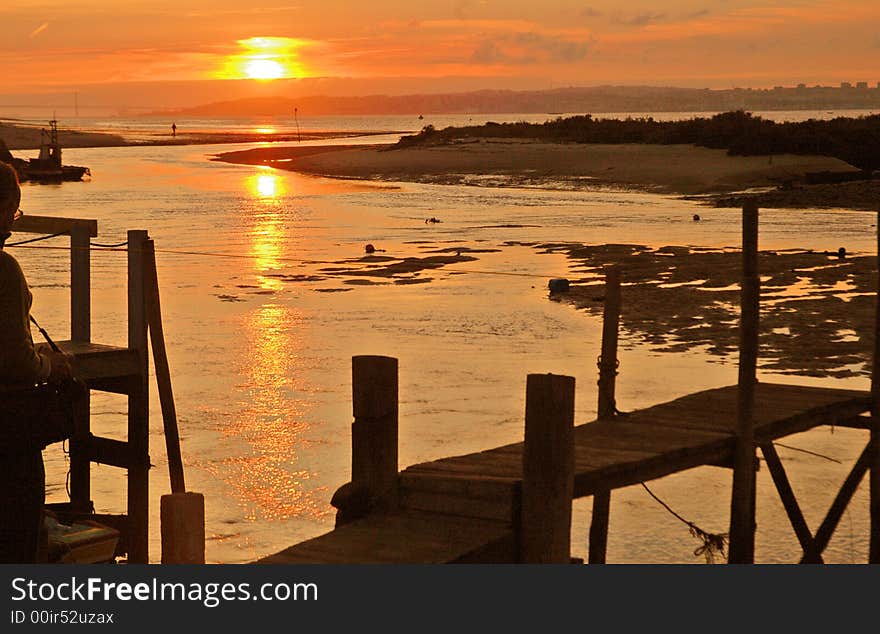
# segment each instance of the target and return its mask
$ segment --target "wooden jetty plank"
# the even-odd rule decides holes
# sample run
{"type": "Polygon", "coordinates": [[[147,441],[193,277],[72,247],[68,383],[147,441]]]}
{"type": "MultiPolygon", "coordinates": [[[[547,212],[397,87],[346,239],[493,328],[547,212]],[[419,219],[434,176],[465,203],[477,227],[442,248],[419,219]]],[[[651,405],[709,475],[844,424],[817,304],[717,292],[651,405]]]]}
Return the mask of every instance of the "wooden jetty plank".
{"type": "Polygon", "coordinates": [[[56,343],[60,349],[74,358],[74,366],[77,376],[88,382],[92,380],[133,376],[138,375],[140,371],[139,358],[137,354],[126,348],[87,342],[60,341],[56,343]]]}
{"type": "MultiPolygon", "coordinates": [[[[487,450],[413,465],[398,474],[403,510],[393,515],[373,515],[260,561],[265,563],[494,561],[514,556],[512,528],[519,506],[523,443],[514,443],[487,450]]],[[[736,386],[703,391],[606,421],[597,421],[574,427],[575,469],[573,497],[577,498],[635,484],[699,466],[729,463],[733,456],[736,415],[736,386]]],[[[868,392],[763,383],[756,385],[756,439],[770,439],[823,424],[847,421],[870,409],[868,392]]]]}
{"type": "Polygon", "coordinates": [[[278,553],[261,559],[256,563],[277,564],[302,563],[448,563],[478,556],[481,551],[499,542],[510,541],[513,535],[510,527],[504,523],[468,518],[463,518],[411,511],[386,515],[375,515],[343,525],[331,532],[298,544],[278,553]]]}
{"type": "MultiPolygon", "coordinates": [[[[869,399],[868,392],[764,383],[756,385],[756,401],[755,412],[756,434],[760,439],[774,438],[804,430],[818,425],[843,423],[866,410],[869,399]]],[[[735,386],[704,391],[682,397],[673,401],[627,414],[627,422],[676,427],[695,430],[733,433],[736,424],[735,411],[735,386]]]]}

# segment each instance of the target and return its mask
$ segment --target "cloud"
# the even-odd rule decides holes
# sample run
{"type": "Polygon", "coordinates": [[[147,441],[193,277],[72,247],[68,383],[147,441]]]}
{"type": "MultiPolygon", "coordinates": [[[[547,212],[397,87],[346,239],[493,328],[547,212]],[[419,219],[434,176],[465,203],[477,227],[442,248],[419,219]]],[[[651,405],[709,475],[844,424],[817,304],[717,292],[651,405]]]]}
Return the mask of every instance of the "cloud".
{"type": "Polygon", "coordinates": [[[38,36],[48,28],[49,24],[48,22],[44,22],[29,34],[29,38],[33,38],[38,36]]]}
{"type": "Polygon", "coordinates": [[[593,46],[593,40],[570,41],[533,32],[520,32],[493,37],[481,42],[474,51],[470,61],[482,64],[509,64],[526,65],[544,62],[571,63],[583,60],[590,54],[593,46]]]}
{"type": "Polygon", "coordinates": [[[711,10],[707,8],[702,8],[704,9],[697,10],[690,13],[685,16],[685,19],[691,20],[693,19],[697,19],[705,17],[711,13],[711,10]]]}
{"type": "Polygon", "coordinates": [[[580,16],[586,18],[600,17],[600,16],[604,15],[603,12],[592,7],[586,7],[580,12],[580,16]]]}
{"type": "Polygon", "coordinates": [[[667,17],[667,13],[651,12],[649,11],[630,16],[616,16],[613,20],[617,23],[632,26],[645,26],[666,21],[667,17]]]}

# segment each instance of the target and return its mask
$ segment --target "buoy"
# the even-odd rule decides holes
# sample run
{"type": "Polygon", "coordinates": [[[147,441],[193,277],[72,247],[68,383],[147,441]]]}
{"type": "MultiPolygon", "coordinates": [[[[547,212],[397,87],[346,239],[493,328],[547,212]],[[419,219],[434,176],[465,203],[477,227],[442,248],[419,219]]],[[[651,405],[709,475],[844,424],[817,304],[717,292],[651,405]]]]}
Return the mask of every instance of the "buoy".
{"type": "Polygon", "coordinates": [[[698,214],[694,214],[693,217],[693,221],[700,221],[701,219],[699,215],[698,214]]]}
{"type": "Polygon", "coordinates": [[[570,285],[570,281],[565,278],[554,278],[549,280],[548,287],[551,292],[568,292],[570,285]]]}
{"type": "Polygon", "coordinates": [[[367,254],[371,254],[375,252],[375,248],[373,244],[367,244],[365,247],[365,251],[367,254]]]}
{"type": "Polygon", "coordinates": [[[846,248],[844,247],[840,247],[837,252],[837,254],[840,259],[844,259],[846,255],[846,248]]]}

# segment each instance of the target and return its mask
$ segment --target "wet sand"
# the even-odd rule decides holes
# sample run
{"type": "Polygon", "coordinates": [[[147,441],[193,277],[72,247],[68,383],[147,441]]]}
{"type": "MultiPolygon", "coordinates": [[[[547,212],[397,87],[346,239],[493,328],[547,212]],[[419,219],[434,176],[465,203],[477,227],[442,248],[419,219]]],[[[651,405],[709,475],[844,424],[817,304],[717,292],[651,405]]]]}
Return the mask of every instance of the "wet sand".
{"type": "Polygon", "coordinates": [[[802,180],[805,173],[818,171],[845,172],[856,170],[839,159],[816,156],[777,155],[771,158],[728,156],[726,152],[688,145],[606,144],[567,144],[512,140],[477,139],[462,142],[412,148],[380,146],[314,149],[310,148],[280,147],[218,154],[216,159],[234,163],[259,164],[327,177],[420,182],[444,184],[481,184],[562,188],[613,186],[648,188],[658,192],[689,195],[736,191],[802,180]]]}
{"type": "Polygon", "coordinates": [[[777,188],[770,191],[741,194],[713,196],[706,201],[717,207],[740,207],[747,201],[755,202],[759,207],[770,208],[821,208],[832,209],[841,208],[874,211],[880,210],[880,179],[873,179],[834,184],[801,185],[787,188],[777,188]]]}
{"type": "MultiPolygon", "coordinates": [[[[602,316],[604,287],[601,276],[604,266],[619,265],[623,275],[622,327],[632,345],[645,342],[659,351],[681,352],[698,349],[718,357],[736,354],[738,345],[739,283],[742,257],[739,251],[667,246],[657,249],[627,244],[591,246],[561,243],[531,245],[548,253],[565,253],[580,276],[573,279],[569,293],[550,293],[554,301],[567,302],[596,316],[602,316]]],[[[762,278],[761,329],[759,367],[775,373],[838,378],[870,374],[870,353],[874,344],[876,256],[858,255],[841,258],[834,254],[805,251],[767,252],[760,253],[759,268],[762,278]]]]}

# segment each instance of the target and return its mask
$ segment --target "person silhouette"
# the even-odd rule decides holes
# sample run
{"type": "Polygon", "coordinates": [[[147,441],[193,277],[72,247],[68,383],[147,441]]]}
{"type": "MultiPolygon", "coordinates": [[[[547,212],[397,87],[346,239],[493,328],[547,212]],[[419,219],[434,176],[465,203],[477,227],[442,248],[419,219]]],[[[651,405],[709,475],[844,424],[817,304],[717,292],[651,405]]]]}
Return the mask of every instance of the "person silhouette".
{"type": "MultiPolygon", "coordinates": [[[[21,215],[20,204],[21,192],[16,172],[10,165],[0,162],[0,351],[0,390],[7,392],[2,398],[10,398],[7,391],[45,381],[69,379],[71,375],[69,358],[63,353],[46,352],[35,347],[31,336],[29,320],[32,296],[21,268],[15,258],[4,249],[6,240],[10,237],[13,224],[21,215]]],[[[45,492],[45,477],[41,448],[26,440],[5,435],[0,447],[0,563],[33,563],[37,560],[45,492]]]]}
{"type": "Polygon", "coordinates": [[[172,136],[175,137],[176,137],[176,132],[177,128],[176,123],[172,123],[171,130],[172,128],[172,136]]]}

